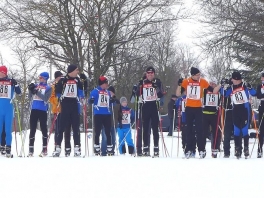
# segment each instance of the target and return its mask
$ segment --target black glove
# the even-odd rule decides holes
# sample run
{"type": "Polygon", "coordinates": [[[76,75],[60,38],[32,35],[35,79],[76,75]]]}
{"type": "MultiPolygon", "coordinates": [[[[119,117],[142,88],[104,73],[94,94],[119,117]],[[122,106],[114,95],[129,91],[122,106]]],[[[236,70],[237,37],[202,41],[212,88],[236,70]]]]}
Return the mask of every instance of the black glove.
{"type": "Polygon", "coordinates": [[[157,81],[152,81],[152,86],[153,88],[157,88],[158,86],[156,82],[157,81]]]}
{"type": "Polygon", "coordinates": [[[132,93],[136,94],[137,89],[137,85],[134,85],[132,91],[132,93]]]}
{"type": "Polygon", "coordinates": [[[115,96],[114,96],[110,98],[110,103],[114,103],[116,100],[115,96]]]}
{"type": "Polygon", "coordinates": [[[28,89],[31,91],[33,91],[35,89],[36,85],[33,83],[32,83],[28,85],[28,89]]]}
{"type": "Polygon", "coordinates": [[[252,85],[249,83],[245,82],[245,84],[248,89],[252,89],[252,85]]]}
{"type": "Polygon", "coordinates": [[[181,86],[182,82],[183,82],[183,78],[180,78],[178,81],[178,86],[181,86]]]}
{"type": "Polygon", "coordinates": [[[81,80],[84,81],[88,80],[87,79],[86,75],[82,73],[79,75],[81,80]]]}
{"type": "Polygon", "coordinates": [[[38,90],[36,89],[32,89],[34,90],[31,90],[32,95],[33,94],[37,94],[38,90]]]}
{"type": "Polygon", "coordinates": [[[225,84],[229,84],[229,83],[228,79],[222,79],[221,81],[221,85],[224,86],[225,84]]]}
{"type": "Polygon", "coordinates": [[[12,86],[16,86],[17,85],[17,81],[16,80],[12,78],[11,81],[12,86]]]}
{"type": "Polygon", "coordinates": [[[93,104],[95,99],[94,98],[90,98],[89,101],[90,104],[93,104]]]}

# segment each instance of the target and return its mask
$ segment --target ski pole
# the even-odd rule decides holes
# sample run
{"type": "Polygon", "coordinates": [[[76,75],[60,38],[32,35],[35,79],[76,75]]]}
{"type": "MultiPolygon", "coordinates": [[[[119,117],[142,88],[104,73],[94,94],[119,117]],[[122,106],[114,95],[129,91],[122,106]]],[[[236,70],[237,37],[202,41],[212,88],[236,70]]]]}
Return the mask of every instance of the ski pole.
{"type": "Polygon", "coordinates": [[[173,109],[173,118],[172,131],[172,139],[171,146],[172,144],[171,149],[171,156],[172,158],[173,150],[173,137],[174,127],[175,113],[175,109],[173,109]]]}
{"type": "MultiPolygon", "coordinates": [[[[259,131],[256,126],[256,122],[254,114],[254,113],[252,110],[254,118],[254,122],[256,133],[256,137],[251,151],[250,158],[251,158],[254,148],[257,138],[259,142],[258,135],[259,131]]],[[[262,125],[262,121],[263,121],[264,114],[263,114],[260,122],[259,127],[262,125]]]]}
{"type": "Polygon", "coordinates": [[[180,101],[179,107],[178,110],[179,108],[178,113],[178,137],[177,152],[177,159],[179,155],[179,143],[180,145],[179,141],[180,131],[181,117],[181,105],[182,105],[180,101]]]}
{"type": "Polygon", "coordinates": [[[16,127],[16,125],[15,116],[13,120],[15,134],[15,138],[16,152],[18,157],[17,141],[17,139],[16,132],[17,132],[16,127]]]}
{"type": "MultiPolygon", "coordinates": [[[[116,134],[115,120],[114,106],[113,102],[112,105],[112,110],[113,124],[114,129],[115,133],[115,142],[116,152],[118,156],[117,140],[117,134],[116,136],[117,132],[116,134]]],[[[111,134],[111,131],[110,132],[111,134]]]]}

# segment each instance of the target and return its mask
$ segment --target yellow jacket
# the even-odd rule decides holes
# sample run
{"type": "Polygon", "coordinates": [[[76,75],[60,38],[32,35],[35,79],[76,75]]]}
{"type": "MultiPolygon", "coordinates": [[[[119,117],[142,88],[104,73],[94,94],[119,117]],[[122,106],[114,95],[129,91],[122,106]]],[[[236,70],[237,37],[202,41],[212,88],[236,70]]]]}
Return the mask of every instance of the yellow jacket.
{"type": "Polygon", "coordinates": [[[51,108],[51,112],[54,114],[56,114],[60,112],[61,110],[60,105],[58,101],[58,99],[55,92],[55,84],[56,83],[52,84],[52,91],[50,99],[51,108]]]}

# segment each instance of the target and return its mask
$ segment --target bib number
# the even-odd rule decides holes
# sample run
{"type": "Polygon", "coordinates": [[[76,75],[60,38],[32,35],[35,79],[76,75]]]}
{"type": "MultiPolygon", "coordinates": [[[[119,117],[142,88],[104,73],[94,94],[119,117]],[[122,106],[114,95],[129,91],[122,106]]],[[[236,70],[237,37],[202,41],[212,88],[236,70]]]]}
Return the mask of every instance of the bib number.
{"type": "Polygon", "coordinates": [[[143,84],[143,95],[144,101],[153,101],[157,100],[157,98],[156,89],[151,86],[153,85],[149,84],[145,84],[144,86],[143,84]]]}
{"type": "Polygon", "coordinates": [[[11,83],[6,81],[2,81],[4,82],[0,82],[0,98],[4,98],[11,99],[11,83]]]}
{"type": "Polygon", "coordinates": [[[244,88],[238,88],[238,89],[233,91],[232,96],[232,100],[234,104],[243,104],[248,102],[248,99],[244,90],[244,88]]]}
{"type": "Polygon", "coordinates": [[[63,95],[64,97],[75,98],[77,97],[77,85],[75,81],[73,80],[69,80],[71,81],[67,81],[67,83],[66,83],[63,95]]]}
{"type": "Polygon", "coordinates": [[[123,111],[122,114],[122,124],[130,124],[131,120],[130,122],[131,119],[130,118],[130,112],[128,111],[123,111]]]}
{"type": "Polygon", "coordinates": [[[109,94],[108,96],[107,92],[100,92],[99,95],[98,99],[98,103],[97,106],[100,107],[109,107],[109,94]]]}
{"type": "Polygon", "coordinates": [[[205,106],[214,106],[214,107],[218,105],[218,94],[208,93],[206,95],[206,102],[205,106]]]}
{"type": "Polygon", "coordinates": [[[201,90],[200,86],[188,85],[187,88],[187,98],[195,100],[200,100],[200,90],[201,90]]]}

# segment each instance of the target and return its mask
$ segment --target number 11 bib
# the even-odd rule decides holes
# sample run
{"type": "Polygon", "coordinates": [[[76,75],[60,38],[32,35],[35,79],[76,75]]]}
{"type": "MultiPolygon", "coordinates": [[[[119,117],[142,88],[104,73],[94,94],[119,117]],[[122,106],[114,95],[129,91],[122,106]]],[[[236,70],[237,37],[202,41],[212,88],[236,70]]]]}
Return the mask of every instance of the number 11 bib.
{"type": "Polygon", "coordinates": [[[190,83],[187,86],[187,97],[188,99],[199,100],[201,99],[201,88],[200,83],[192,83],[188,82],[190,83]]]}

